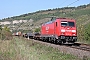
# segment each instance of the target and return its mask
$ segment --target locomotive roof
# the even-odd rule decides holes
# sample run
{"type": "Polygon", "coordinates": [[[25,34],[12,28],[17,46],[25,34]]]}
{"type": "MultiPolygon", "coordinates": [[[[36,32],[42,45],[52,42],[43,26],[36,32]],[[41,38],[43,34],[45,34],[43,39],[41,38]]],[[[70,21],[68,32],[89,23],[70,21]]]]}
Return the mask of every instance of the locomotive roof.
{"type": "Polygon", "coordinates": [[[55,18],[58,19],[64,19],[73,20],[75,19],[67,18],[55,18]]]}
{"type": "Polygon", "coordinates": [[[73,20],[75,19],[65,18],[53,18],[55,19],[51,19],[51,21],[41,24],[43,25],[53,23],[56,19],[60,19],[65,20],[67,19],[67,22],[69,20],[73,20]]]}

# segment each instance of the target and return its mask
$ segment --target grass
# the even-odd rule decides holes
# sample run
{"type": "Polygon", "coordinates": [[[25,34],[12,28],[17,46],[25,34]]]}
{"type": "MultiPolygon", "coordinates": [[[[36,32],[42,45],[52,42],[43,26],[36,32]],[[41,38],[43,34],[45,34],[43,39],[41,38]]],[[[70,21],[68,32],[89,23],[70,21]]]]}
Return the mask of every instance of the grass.
{"type": "Polygon", "coordinates": [[[47,46],[44,45],[39,43],[33,42],[33,40],[25,40],[21,38],[20,39],[18,38],[14,38],[13,40],[1,41],[0,42],[0,60],[80,60],[80,59],[72,55],[68,54],[62,53],[58,50],[51,47],[47,46]]]}

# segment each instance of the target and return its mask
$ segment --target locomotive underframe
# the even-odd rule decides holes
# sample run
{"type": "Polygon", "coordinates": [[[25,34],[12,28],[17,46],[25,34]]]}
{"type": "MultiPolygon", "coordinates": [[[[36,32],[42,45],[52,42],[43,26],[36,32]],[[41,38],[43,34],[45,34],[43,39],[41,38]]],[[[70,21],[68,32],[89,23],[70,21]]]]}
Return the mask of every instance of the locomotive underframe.
{"type": "Polygon", "coordinates": [[[77,41],[77,36],[59,36],[59,39],[65,42],[73,43],[77,41]]]}
{"type": "Polygon", "coordinates": [[[49,41],[57,43],[64,43],[68,42],[69,43],[73,43],[77,41],[77,36],[63,36],[51,35],[41,35],[40,39],[44,41],[49,41]]]}

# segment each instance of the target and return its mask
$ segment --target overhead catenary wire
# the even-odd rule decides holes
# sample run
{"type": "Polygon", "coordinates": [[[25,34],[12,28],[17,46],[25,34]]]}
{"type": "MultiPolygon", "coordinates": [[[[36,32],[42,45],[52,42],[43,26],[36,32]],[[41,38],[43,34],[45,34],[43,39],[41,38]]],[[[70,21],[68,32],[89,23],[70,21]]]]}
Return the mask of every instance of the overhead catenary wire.
{"type": "Polygon", "coordinates": [[[60,6],[66,2],[69,0],[66,0],[60,4],[60,6]]]}
{"type": "Polygon", "coordinates": [[[67,7],[79,1],[80,0],[77,0],[67,5],[67,7]]]}
{"type": "MultiPolygon", "coordinates": [[[[77,0],[73,2],[65,6],[67,6],[67,7],[79,1],[80,0],[77,0]]],[[[68,1],[69,0],[66,0],[59,5],[60,6],[68,1]]]]}

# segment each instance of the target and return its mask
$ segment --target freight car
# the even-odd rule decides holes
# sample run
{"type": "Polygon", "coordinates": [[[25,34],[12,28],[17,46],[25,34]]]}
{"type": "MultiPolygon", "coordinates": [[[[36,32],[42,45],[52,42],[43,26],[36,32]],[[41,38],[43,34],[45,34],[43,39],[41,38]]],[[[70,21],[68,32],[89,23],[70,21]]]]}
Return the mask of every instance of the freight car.
{"type": "Polygon", "coordinates": [[[33,39],[34,39],[34,34],[32,33],[27,33],[27,37],[33,39]]]}
{"type": "Polygon", "coordinates": [[[34,34],[34,39],[36,40],[40,40],[41,36],[41,34],[37,32],[35,33],[34,34]]]}
{"type": "Polygon", "coordinates": [[[48,41],[61,44],[66,43],[73,43],[77,41],[77,32],[76,23],[74,19],[62,18],[55,18],[50,21],[46,23],[42,24],[41,29],[41,35],[40,39],[46,41],[48,41]]]}
{"type": "Polygon", "coordinates": [[[22,34],[20,31],[19,32],[15,32],[11,35],[16,36],[21,36],[22,34]]]}
{"type": "Polygon", "coordinates": [[[22,36],[26,38],[28,38],[28,37],[27,33],[23,33],[22,36]]]}

